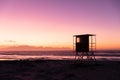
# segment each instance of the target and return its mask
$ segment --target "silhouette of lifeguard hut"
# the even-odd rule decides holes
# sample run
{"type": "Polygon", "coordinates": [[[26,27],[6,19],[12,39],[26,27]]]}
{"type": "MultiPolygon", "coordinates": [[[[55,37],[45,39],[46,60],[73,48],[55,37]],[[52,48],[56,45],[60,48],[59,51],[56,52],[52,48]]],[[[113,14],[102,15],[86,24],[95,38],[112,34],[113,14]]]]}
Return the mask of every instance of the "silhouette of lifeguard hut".
{"type": "Polygon", "coordinates": [[[74,35],[73,38],[73,44],[74,44],[73,48],[75,51],[76,52],[75,56],[75,60],[96,60],[95,57],[94,53],[96,49],[96,35],[92,34],[85,34],[81,35],[74,35]]]}

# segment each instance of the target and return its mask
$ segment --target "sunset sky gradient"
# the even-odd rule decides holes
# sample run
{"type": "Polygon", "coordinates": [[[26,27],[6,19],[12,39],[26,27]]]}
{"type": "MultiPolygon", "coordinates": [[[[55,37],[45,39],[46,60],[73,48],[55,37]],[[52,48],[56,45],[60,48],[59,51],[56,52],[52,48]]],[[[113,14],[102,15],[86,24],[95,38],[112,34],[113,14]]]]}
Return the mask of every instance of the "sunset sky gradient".
{"type": "Polygon", "coordinates": [[[0,0],[0,48],[2,48],[7,46],[11,46],[28,45],[33,46],[54,47],[65,47],[72,48],[73,46],[73,35],[91,33],[96,34],[97,42],[97,49],[115,49],[119,50],[120,48],[120,0],[0,0]]]}

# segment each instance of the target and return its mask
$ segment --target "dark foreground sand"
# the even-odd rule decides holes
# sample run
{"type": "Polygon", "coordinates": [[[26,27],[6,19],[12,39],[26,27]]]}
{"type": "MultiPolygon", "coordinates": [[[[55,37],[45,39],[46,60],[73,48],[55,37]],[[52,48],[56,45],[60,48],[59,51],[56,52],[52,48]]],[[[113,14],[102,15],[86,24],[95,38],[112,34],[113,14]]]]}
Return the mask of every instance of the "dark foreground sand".
{"type": "Polygon", "coordinates": [[[55,60],[42,60],[30,61],[26,60],[24,61],[0,61],[0,80],[120,80],[120,62],[118,61],[98,61],[94,64],[93,62],[89,63],[74,63],[74,61],[67,60],[62,61],[58,60],[54,61],[55,60]]]}

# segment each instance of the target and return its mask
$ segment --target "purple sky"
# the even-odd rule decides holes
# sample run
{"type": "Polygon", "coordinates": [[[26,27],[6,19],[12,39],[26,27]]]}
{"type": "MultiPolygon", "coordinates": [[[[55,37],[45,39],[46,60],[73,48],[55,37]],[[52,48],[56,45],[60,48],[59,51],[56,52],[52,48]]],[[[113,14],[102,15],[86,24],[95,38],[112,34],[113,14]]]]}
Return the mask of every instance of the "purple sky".
{"type": "Polygon", "coordinates": [[[71,46],[72,48],[72,36],[75,34],[92,33],[97,35],[98,47],[99,48],[103,47],[103,45],[109,45],[105,47],[107,47],[112,46],[114,42],[114,46],[109,48],[111,48],[120,49],[120,30],[120,0],[0,0],[0,36],[2,36],[0,39],[1,46],[7,44],[3,41],[8,40],[12,40],[16,41],[16,44],[36,45],[49,46],[71,46]]]}

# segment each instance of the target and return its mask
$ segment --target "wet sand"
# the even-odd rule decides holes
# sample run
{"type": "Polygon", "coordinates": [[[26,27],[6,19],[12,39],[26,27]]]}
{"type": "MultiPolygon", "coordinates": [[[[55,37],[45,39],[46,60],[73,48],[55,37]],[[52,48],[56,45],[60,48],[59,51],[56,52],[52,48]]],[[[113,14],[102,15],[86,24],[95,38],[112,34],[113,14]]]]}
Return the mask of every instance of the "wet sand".
{"type": "Polygon", "coordinates": [[[120,61],[96,61],[95,63],[93,62],[77,62],[70,60],[35,60],[33,61],[26,60],[22,61],[0,61],[0,80],[120,80],[120,61]]]}

